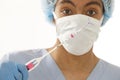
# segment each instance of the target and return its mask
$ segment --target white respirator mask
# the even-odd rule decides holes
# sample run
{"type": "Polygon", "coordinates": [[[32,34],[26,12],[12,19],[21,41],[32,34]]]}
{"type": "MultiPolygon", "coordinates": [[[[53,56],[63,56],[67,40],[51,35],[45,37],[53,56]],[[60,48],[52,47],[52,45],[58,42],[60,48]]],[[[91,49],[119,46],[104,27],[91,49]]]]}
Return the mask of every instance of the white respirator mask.
{"type": "Polygon", "coordinates": [[[60,18],[54,20],[56,20],[56,26],[57,34],[58,38],[65,49],[65,50],[71,54],[78,56],[86,54],[92,47],[94,42],[95,42],[98,37],[100,30],[100,29],[102,22],[103,18],[100,20],[98,20],[94,18],[84,15],[80,14],[76,14],[78,15],[73,15],[60,18]]]}

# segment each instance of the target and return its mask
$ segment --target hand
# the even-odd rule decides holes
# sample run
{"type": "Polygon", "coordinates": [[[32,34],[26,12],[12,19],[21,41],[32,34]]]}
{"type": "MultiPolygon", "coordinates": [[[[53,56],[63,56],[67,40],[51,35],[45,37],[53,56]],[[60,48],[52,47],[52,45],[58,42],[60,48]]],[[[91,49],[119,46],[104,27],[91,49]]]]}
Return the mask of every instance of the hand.
{"type": "Polygon", "coordinates": [[[28,80],[28,72],[26,66],[21,64],[17,64],[12,62],[7,61],[9,62],[5,61],[7,62],[0,62],[0,80],[28,80]]]}

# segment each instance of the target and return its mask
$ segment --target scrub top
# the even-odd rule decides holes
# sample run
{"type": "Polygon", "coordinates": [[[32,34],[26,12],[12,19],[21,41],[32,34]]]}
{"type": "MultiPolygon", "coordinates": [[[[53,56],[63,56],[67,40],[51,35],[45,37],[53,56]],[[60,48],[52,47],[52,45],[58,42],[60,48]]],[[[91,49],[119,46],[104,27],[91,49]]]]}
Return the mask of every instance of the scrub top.
{"type": "MultiPolygon", "coordinates": [[[[35,69],[30,72],[29,73],[29,79],[27,80],[65,80],[65,78],[58,66],[55,62],[53,58],[52,58],[50,54],[48,55],[47,55],[35,69]]],[[[91,73],[88,77],[87,80],[120,80],[120,68],[109,63],[101,59],[100,61],[99,59],[99,61],[91,73]]],[[[17,52],[8,54],[3,57],[3,60],[7,60],[12,61],[23,64],[25,64],[29,61],[34,58],[37,58],[43,56],[43,55],[48,53],[45,49],[42,49],[38,50],[32,50],[20,52],[17,52]]]]}

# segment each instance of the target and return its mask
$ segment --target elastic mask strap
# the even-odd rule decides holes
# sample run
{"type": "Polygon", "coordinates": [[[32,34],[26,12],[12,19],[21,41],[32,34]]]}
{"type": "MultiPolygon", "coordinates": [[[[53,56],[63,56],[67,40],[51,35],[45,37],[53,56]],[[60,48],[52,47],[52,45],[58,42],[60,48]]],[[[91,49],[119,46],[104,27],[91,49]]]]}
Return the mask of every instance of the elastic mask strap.
{"type": "Polygon", "coordinates": [[[62,45],[61,43],[59,44],[47,53],[49,53],[49,54],[56,50],[56,49],[62,45]]]}
{"type": "Polygon", "coordinates": [[[62,43],[59,44],[47,53],[48,54],[43,55],[41,59],[42,59],[53,52],[54,51],[63,44],[60,44],[62,43]]]}
{"type": "Polygon", "coordinates": [[[54,19],[57,19],[58,18],[55,13],[54,11],[53,13],[54,19]]]}
{"type": "Polygon", "coordinates": [[[100,20],[100,24],[102,25],[104,17],[104,14],[100,20]]]}

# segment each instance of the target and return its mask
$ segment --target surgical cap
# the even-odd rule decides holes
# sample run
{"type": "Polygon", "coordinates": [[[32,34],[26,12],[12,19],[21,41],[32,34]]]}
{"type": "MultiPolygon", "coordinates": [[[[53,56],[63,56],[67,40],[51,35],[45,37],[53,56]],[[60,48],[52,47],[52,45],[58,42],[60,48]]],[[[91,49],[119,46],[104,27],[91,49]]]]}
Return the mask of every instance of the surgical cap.
{"type": "MultiPolygon", "coordinates": [[[[43,11],[43,12],[45,15],[47,20],[52,23],[53,19],[53,13],[55,6],[55,5],[57,1],[58,0],[41,0],[41,7],[43,11]]],[[[104,17],[103,20],[102,25],[104,25],[112,15],[113,9],[113,0],[102,0],[104,8],[104,15],[103,13],[104,17]]]]}

